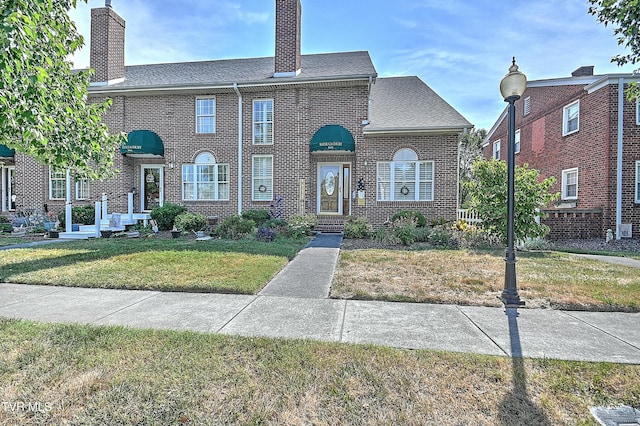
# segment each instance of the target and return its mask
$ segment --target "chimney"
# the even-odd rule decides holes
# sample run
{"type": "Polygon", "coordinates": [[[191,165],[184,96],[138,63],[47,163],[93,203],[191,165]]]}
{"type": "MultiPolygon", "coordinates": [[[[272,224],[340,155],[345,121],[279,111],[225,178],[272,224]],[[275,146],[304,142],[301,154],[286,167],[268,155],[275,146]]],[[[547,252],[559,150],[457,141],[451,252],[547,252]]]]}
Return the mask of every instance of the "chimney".
{"type": "Polygon", "coordinates": [[[591,76],[595,75],[594,74],[594,66],[583,66],[571,73],[572,77],[591,76]]]}
{"type": "Polygon", "coordinates": [[[124,78],[125,20],[119,16],[112,8],[110,0],[106,0],[105,7],[92,9],[91,12],[91,35],[90,58],[90,67],[94,69],[95,73],[92,79],[92,84],[99,85],[106,85],[121,82],[124,78]]]}
{"type": "Polygon", "coordinates": [[[301,19],[302,9],[300,0],[276,0],[275,33],[275,70],[274,77],[290,77],[298,75],[301,70],[301,19]]]}

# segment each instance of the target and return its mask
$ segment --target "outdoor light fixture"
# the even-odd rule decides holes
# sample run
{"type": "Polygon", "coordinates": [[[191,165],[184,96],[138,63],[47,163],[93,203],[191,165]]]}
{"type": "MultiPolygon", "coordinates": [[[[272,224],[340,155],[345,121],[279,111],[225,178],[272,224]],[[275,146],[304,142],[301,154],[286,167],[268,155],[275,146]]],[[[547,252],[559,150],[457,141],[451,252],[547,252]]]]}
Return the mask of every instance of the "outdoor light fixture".
{"type": "Polygon", "coordinates": [[[509,73],[503,78],[500,84],[500,90],[505,102],[509,102],[508,111],[509,120],[508,123],[508,143],[507,176],[508,185],[507,192],[507,246],[505,254],[505,282],[503,291],[500,298],[507,308],[515,308],[524,306],[525,302],[520,299],[517,289],[516,276],[516,258],[514,248],[514,225],[515,213],[514,209],[515,197],[515,103],[522,95],[526,88],[526,76],[519,71],[514,56],[512,64],[509,69],[509,73]]]}

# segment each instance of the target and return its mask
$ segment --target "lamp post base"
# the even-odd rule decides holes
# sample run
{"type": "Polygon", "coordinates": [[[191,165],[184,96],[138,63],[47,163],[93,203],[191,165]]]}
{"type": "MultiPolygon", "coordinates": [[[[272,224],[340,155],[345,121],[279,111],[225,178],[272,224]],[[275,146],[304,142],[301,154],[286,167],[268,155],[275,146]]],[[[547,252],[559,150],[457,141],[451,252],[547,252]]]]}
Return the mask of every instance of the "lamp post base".
{"type": "Polygon", "coordinates": [[[512,308],[523,307],[526,303],[520,299],[517,289],[516,282],[516,265],[515,252],[511,249],[506,249],[505,262],[505,286],[500,298],[506,308],[512,308]]]}

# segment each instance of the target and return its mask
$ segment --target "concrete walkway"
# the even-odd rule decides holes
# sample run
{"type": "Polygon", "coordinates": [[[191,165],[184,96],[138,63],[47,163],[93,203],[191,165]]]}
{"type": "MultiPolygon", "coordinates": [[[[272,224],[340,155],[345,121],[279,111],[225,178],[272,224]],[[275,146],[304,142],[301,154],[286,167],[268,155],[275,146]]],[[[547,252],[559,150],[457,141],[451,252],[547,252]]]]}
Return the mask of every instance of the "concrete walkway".
{"type": "Polygon", "coordinates": [[[0,316],[48,322],[65,322],[195,331],[245,336],[260,336],[276,338],[302,338],[344,343],[371,344],[414,349],[427,349],[495,355],[640,364],[640,314],[580,312],[531,309],[508,310],[497,308],[327,299],[328,287],[335,267],[341,236],[321,234],[294,259],[260,294],[255,296],[239,295],[95,289],[9,284],[0,284],[0,316]]]}

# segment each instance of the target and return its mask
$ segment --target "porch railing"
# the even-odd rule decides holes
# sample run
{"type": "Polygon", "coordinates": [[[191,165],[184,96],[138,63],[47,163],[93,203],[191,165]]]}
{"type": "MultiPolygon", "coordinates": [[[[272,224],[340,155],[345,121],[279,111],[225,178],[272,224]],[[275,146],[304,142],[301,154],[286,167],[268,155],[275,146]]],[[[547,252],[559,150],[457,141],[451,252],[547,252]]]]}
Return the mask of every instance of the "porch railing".
{"type": "Polygon", "coordinates": [[[457,209],[457,219],[459,220],[463,220],[468,223],[477,223],[482,221],[479,217],[477,213],[467,209],[457,209]]]}

